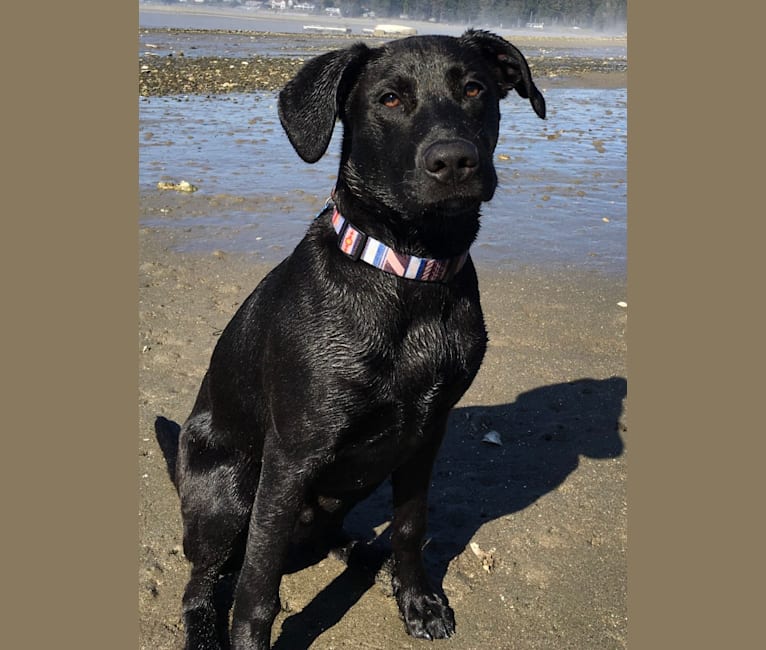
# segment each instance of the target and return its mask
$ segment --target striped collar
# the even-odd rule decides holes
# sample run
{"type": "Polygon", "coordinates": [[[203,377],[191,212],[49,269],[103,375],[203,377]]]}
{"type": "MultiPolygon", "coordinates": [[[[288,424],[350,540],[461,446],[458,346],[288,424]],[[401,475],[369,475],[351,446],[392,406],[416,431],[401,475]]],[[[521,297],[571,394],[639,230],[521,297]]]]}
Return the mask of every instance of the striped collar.
{"type": "Polygon", "coordinates": [[[463,267],[469,255],[469,250],[456,257],[439,260],[398,253],[378,240],[368,236],[342,216],[335,205],[328,201],[328,207],[333,206],[332,223],[335,231],[338,235],[338,248],[354,261],[361,260],[377,268],[400,277],[424,281],[446,282],[452,279],[463,267]]]}

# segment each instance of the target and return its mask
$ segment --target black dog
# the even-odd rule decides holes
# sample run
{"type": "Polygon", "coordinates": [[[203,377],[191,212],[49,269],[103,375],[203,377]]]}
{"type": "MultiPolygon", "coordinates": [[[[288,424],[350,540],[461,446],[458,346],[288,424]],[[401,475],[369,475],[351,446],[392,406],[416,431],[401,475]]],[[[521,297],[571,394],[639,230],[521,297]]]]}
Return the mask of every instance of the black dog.
{"type": "Polygon", "coordinates": [[[544,119],[546,106],[521,53],[505,40],[488,32],[469,30],[461,37],[427,36],[406,38],[372,49],[360,44],[310,60],[279,95],[279,116],[293,146],[304,161],[315,162],[325,153],[338,117],[344,128],[340,169],[333,197],[293,252],[261,282],[221,334],[191,414],[180,432],[176,477],[184,524],[184,552],[193,565],[183,603],[188,649],[229,647],[228,620],[214,606],[214,592],[221,575],[240,572],[234,597],[231,643],[235,649],[266,649],[279,604],[278,591],[290,544],[296,540],[339,539],[344,515],[390,475],[393,489],[392,551],[394,592],[408,633],[419,638],[445,638],[454,634],[454,617],[445,597],[428,583],[421,557],[431,470],[446,427],[448,413],[470,385],[485,354],[486,337],[475,270],[467,251],[478,233],[480,204],[492,198],[497,182],[492,160],[499,129],[499,101],[513,88],[544,119]]]}

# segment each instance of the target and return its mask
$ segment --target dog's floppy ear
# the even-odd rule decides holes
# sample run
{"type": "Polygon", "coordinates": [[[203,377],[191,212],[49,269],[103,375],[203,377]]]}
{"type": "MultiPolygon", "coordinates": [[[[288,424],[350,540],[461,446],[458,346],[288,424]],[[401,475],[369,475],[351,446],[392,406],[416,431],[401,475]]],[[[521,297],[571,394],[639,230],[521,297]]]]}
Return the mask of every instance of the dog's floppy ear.
{"type": "Polygon", "coordinates": [[[529,100],[535,112],[539,117],[544,119],[546,114],[546,107],[544,97],[533,82],[530,70],[525,58],[519,50],[504,38],[483,30],[468,30],[460,37],[460,41],[466,46],[479,49],[493,71],[496,77],[501,98],[506,96],[511,89],[515,89],[520,96],[529,100]]]}
{"type": "Polygon", "coordinates": [[[280,120],[292,145],[303,160],[312,164],[320,159],[326,150],[331,138],[338,112],[338,106],[343,100],[342,83],[348,70],[363,59],[368,49],[366,45],[360,43],[345,49],[332,51],[312,59],[306,63],[280,93],[278,107],[280,120]]]}

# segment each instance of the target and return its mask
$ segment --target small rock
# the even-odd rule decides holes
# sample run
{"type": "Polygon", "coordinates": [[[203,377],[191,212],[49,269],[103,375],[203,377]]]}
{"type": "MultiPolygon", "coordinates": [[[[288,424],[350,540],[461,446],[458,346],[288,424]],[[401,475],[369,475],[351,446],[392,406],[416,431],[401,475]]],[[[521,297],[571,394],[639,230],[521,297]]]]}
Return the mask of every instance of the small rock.
{"type": "Polygon", "coordinates": [[[491,430],[483,435],[482,442],[499,446],[502,446],[503,444],[500,434],[496,430],[491,430]]]}
{"type": "Polygon", "coordinates": [[[493,548],[488,551],[485,551],[480,548],[479,544],[475,542],[471,542],[469,546],[471,550],[481,562],[483,569],[489,573],[495,568],[496,561],[495,560],[494,554],[497,549],[493,548]]]}
{"type": "Polygon", "coordinates": [[[183,192],[195,192],[199,189],[195,186],[187,181],[183,180],[178,183],[163,181],[158,182],[157,188],[161,190],[173,190],[183,192]]]}

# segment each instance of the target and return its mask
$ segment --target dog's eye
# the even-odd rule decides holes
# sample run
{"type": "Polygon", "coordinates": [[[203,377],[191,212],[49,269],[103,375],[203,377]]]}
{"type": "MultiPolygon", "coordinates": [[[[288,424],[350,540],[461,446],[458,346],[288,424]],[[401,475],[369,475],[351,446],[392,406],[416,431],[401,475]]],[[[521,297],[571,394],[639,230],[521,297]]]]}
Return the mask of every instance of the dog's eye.
{"type": "Polygon", "coordinates": [[[471,81],[466,84],[464,88],[464,93],[466,97],[470,98],[474,98],[478,96],[484,89],[482,85],[476,82],[471,81]]]}
{"type": "Polygon", "coordinates": [[[389,108],[396,108],[401,105],[401,101],[399,97],[394,93],[390,92],[383,95],[380,100],[382,104],[389,108]]]}

